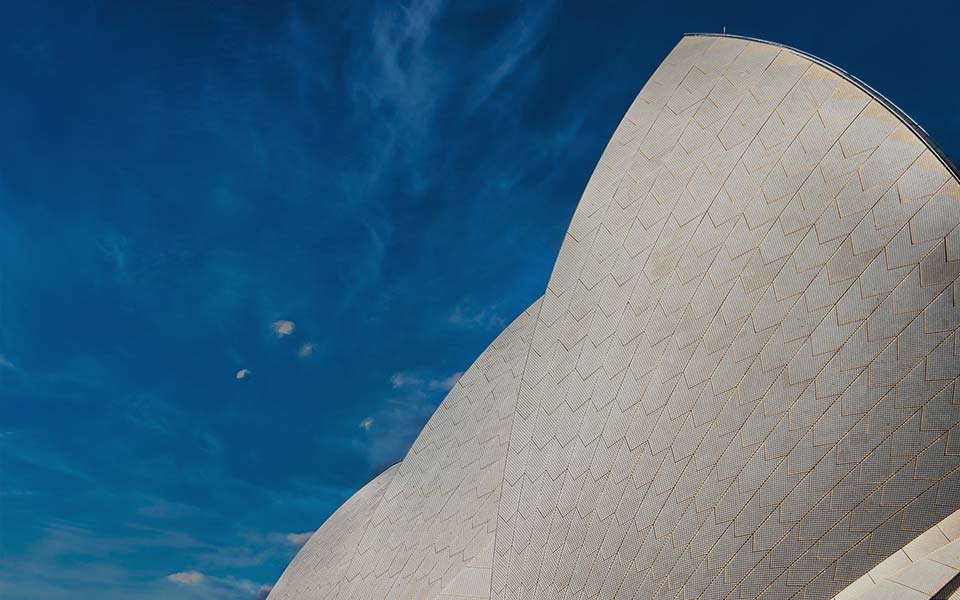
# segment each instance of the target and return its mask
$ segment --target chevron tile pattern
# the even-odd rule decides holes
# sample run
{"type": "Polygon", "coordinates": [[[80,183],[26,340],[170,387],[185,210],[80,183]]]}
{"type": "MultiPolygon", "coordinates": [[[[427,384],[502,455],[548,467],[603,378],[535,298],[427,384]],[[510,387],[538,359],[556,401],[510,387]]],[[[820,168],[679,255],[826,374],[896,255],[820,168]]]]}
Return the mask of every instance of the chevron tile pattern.
{"type": "Polygon", "coordinates": [[[493,571],[494,598],[829,598],[883,558],[960,506],[954,386],[957,377],[955,283],[960,267],[952,242],[960,215],[960,185],[921,141],[882,105],[844,78],[787,49],[738,39],[699,37],[683,39],[640,93],[601,158],[571,224],[543,301],[521,387],[505,471],[493,571]]]}
{"type": "MultiPolygon", "coordinates": [[[[830,599],[960,508],[960,308],[960,182],[945,160],[881,97],[828,65],[778,45],[724,36],[683,37],[640,92],[611,138],[576,208],[544,295],[487,350],[450,394],[393,476],[337,582],[326,584],[334,594],[274,592],[271,598],[681,599],[830,599]]],[[[919,560],[906,579],[937,568],[919,560]]]]}
{"type": "Polygon", "coordinates": [[[538,300],[500,334],[458,381],[427,424],[403,461],[369,485],[389,476],[378,491],[376,503],[364,504],[364,510],[352,520],[349,540],[333,536],[343,528],[339,511],[314,535],[272,590],[270,599],[346,599],[367,600],[391,598],[489,598],[494,534],[501,477],[520,377],[539,307],[538,300]],[[314,555],[317,547],[347,547],[349,552],[330,557],[328,566],[313,572],[305,566],[318,564],[302,554],[314,555]],[[324,532],[331,522],[337,522],[329,533],[324,532]]]}
{"type": "Polygon", "coordinates": [[[270,597],[285,598],[327,598],[336,596],[337,585],[344,575],[367,524],[380,501],[386,488],[396,473],[398,465],[394,465],[358,491],[333,514],[310,538],[293,559],[274,587],[270,597]]]}
{"type": "Polygon", "coordinates": [[[879,597],[928,599],[940,595],[953,580],[960,582],[960,513],[959,510],[919,536],[890,556],[835,596],[833,600],[868,600],[879,597]]]}

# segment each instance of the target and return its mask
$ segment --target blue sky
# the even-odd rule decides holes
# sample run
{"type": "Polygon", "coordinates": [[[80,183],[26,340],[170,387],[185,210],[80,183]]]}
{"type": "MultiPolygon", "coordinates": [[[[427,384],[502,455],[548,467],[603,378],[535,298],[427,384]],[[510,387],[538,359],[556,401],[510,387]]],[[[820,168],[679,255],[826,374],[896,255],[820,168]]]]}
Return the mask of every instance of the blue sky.
{"type": "Polygon", "coordinates": [[[510,320],[541,294],[582,188],[611,133],[639,88],[685,31],[727,31],[786,43],[832,61],[879,89],[925,127],[950,156],[960,157],[958,10],[947,3],[804,2],[786,12],[769,2],[501,3],[427,0],[409,3],[203,2],[9,2],[0,7],[0,410],[0,595],[5,599],[193,598],[250,600],[263,596],[303,540],[355,490],[400,458],[453,381],[510,320]]]}

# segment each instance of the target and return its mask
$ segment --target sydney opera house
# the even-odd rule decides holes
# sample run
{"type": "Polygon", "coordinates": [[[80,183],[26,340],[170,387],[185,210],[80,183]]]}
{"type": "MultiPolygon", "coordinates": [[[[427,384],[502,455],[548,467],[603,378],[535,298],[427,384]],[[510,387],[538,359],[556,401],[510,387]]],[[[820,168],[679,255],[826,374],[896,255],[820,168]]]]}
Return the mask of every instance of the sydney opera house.
{"type": "Polygon", "coordinates": [[[584,191],[543,294],[482,353],[441,404],[403,460],[358,491],[310,538],[273,588],[271,600],[486,600],[897,599],[960,598],[960,308],[960,181],[957,170],[918,126],[873,89],[826,62],[778,44],[726,36],[690,35],[680,41],[641,90],[609,141],[584,191]]]}

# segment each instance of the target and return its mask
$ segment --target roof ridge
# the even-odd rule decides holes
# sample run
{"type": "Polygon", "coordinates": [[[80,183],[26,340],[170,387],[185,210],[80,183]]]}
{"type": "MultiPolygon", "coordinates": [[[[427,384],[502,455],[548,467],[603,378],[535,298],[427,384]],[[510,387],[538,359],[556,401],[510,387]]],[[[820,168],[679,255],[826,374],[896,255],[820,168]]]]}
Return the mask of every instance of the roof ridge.
{"type": "Polygon", "coordinates": [[[682,37],[711,37],[736,39],[759,43],[784,49],[806,58],[836,74],[856,86],[882,105],[905,125],[925,144],[956,180],[960,183],[960,170],[931,137],[926,130],[889,99],[877,90],[854,75],[832,63],[805,51],[780,43],[753,37],[723,33],[714,33],[693,32],[685,33],[682,37]]]}

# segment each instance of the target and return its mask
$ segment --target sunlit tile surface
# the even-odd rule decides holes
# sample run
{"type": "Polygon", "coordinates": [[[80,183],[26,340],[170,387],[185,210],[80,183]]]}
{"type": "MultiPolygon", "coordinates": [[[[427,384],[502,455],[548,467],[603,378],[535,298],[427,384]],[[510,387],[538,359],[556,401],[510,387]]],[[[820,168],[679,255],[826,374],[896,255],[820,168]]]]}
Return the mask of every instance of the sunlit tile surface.
{"type": "Polygon", "coordinates": [[[849,598],[899,593],[933,597],[956,576],[951,538],[938,523],[960,509],[960,400],[957,396],[960,252],[960,184],[944,160],[887,103],[835,70],[792,50],[761,42],[717,36],[683,37],[641,91],[608,143],[576,210],[543,298],[520,317],[485,351],[448,396],[402,463],[386,475],[376,501],[361,499],[353,521],[337,512],[296,558],[271,594],[271,599],[386,598],[604,599],[849,598]],[[318,542],[346,547],[320,555],[318,542]]]}

